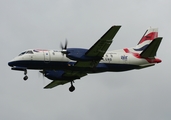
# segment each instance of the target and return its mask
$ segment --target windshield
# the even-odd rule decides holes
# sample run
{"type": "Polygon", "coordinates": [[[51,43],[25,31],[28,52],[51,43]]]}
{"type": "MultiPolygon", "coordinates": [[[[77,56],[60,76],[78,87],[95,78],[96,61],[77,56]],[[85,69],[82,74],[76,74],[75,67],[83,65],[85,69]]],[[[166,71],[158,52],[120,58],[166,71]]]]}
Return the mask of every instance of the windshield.
{"type": "Polygon", "coordinates": [[[23,55],[27,52],[21,52],[23,53],[19,54],[19,56],[23,55]]]}
{"type": "Polygon", "coordinates": [[[34,53],[30,50],[25,53],[29,54],[33,54],[34,53]]]}
{"type": "Polygon", "coordinates": [[[33,54],[33,51],[32,50],[28,50],[28,51],[23,52],[20,54],[18,55],[20,56],[26,54],[33,54]]]}

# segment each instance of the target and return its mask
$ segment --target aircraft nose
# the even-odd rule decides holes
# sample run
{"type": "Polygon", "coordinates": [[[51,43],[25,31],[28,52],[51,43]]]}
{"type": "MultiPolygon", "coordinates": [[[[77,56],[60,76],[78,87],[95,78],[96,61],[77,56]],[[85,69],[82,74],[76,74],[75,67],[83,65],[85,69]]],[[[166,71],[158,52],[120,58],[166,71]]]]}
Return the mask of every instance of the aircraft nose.
{"type": "Polygon", "coordinates": [[[11,61],[7,63],[9,64],[8,65],[11,67],[15,66],[15,61],[11,61]]]}
{"type": "Polygon", "coordinates": [[[11,68],[13,66],[13,62],[8,62],[8,64],[11,68]]]}

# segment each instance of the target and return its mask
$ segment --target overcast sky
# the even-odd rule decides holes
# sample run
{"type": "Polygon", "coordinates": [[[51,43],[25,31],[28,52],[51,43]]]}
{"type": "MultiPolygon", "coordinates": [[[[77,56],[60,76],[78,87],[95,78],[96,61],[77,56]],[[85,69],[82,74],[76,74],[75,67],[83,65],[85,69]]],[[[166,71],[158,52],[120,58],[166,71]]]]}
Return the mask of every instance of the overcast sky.
{"type": "Polygon", "coordinates": [[[1,120],[66,120],[114,120],[171,120],[171,88],[170,63],[171,59],[170,55],[171,47],[171,0],[143,0],[139,1],[135,0],[98,0],[85,1],[81,0],[7,0],[0,0],[0,53],[1,57],[0,68],[1,77],[0,92],[0,116],[1,120]],[[110,73],[92,74],[84,77],[80,80],[75,81],[76,90],[71,94],[68,90],[70,84],[59,86],[53,89],[46,90],[42,89],[51,81],[39,75],[37,71],[28,71],[29,81],[23,81],[23,72],[11,71],[7,63],[13,58],[26,49],[33,48],[56,49],[60,49],[60,42],[64,43],[66,38],[68,39],[68,47],[78,47],[89,48],[113,25],[122,25],[122,26],[109,49],[112,50],[127,47],[131,47],[136,45],[148,27],[159,27],[159,36],[163,37],[157,56],[164,61],[161,63],[149,68],[118,73],[110,73]]]}

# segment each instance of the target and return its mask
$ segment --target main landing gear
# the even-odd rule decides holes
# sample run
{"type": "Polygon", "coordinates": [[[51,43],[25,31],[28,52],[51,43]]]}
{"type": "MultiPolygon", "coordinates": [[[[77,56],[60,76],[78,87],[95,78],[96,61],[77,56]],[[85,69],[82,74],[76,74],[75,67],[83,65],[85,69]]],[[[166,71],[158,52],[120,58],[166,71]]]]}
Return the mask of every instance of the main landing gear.
{"type": "Polygon", "coordinates": [[[27,70],[24,70],[24,73],[25,77],[24,75],[23,80],[25,80],[25,82],[28,78],[27,74],[27,70]]]}
{"type": "Polygon", "coordinates": [[[75,88],[73,85],[73,81],[71,81],[71,85],[69,89],[70,92],[72,92],[76,89],[75,88]]]}

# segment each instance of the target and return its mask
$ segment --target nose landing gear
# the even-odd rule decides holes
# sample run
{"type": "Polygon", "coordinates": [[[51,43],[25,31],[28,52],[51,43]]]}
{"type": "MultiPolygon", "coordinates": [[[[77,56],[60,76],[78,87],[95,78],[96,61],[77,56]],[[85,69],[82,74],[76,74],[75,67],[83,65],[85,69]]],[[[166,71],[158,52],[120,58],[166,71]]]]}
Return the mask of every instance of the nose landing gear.
{"type": "Polygon", "coordinates": [[[24,70],[24,73],[25,77],[24,75],[23,80],[25,80],[25,82],[28,78],[27,74],[27,70],[24,70]]]}
{"type": "Polygon", "coordinates": [[[72,92],[76,89],[75,88],[73,85],[73,81],[71,81],[71,85],[69,89],[70,92],[72,92]]]}
{"type": "Polygon", "coordinates": [[[23,80],[27,80],[28,79],[27,72],[27,68],[23,67],[12,67],[11,69],[13,70],[24,71],[24,75],[25,75],[23,78],[23,80]]]}

